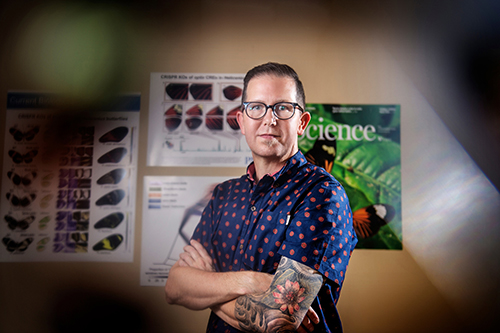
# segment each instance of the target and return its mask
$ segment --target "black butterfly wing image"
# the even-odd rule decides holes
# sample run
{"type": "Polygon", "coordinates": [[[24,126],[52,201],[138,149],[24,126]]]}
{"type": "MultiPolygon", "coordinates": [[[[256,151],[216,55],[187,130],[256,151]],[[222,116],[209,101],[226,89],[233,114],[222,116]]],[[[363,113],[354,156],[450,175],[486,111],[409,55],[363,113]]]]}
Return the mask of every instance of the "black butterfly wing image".
{"type": "Polygon", "coordinates": [[[312,148],[306,152],[305,156],[307,160],[311,163],[324,168],[327,172],[331,173],[334,165],[334,161],[336,156],[336,140],[323,140],[317,139],[314,144],[312,148]]]}
{"type": "Polygon", "coordinates": [[[36,216],[30,216],[21,220],[18,220],[13,217],[9,215],[5,215],[4,218],[5,220],[8,224],[9,229],[14,230],[18,228],[21,230],[26,230],[34,220],[36,216]]]}
{"type": "Polygon", "coordinates": [[[26,238],[23,240],[19,242],[17,242],[8,237],[4,237],[2,240],[8,252],[24,252],[33,241],[33,237],[26,238]]]}
{"type": "Polygon", "coordinates": [[[11,127],[8,132],[13,136],[14,140],[19,141],[29,141],[33,140],[35,136],[39,131],[39,126],[35,126],[28,130],[29,131],[24,132],[20,130],[15,127],[11,127]]]}
{"type": "Polygon", "coordinates": [[[395,214],[395,209],[391,205],[385,204],[375,204],[356,210],[353,214],[353,223],[356,234],[359,238],[368,238],[373,236],[378,233],[381,227],[387,224],[394,218],[395,214]]]}
{"type": "Polygon", "coordinates": [[[25,154],[20,153],[14,150],[9,150],[8,154],[12,159],[13,162],[17,164],[24,163],[30,163],[32,162],[34,157],[38,155],[38,150],[32,149],[34,150],[32,150],[25,154]]]}

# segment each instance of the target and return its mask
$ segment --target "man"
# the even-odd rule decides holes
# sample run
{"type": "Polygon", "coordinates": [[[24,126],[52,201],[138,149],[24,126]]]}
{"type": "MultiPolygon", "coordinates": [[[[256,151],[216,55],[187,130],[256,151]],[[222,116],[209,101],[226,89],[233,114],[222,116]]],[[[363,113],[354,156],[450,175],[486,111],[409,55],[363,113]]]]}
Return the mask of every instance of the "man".
{"type": "Polygon", "coordinates": [[[229,180],[216,187],[191,240],[191,245],[186,246],[177,263],[172,267],[165,288],[167,302],[196,310],[208,308],[212,310],[207,332],[309,332],[342,332],[341,325],[336,306],[350,256],[357,242],[352,223],[352,215],[347,196],[341,185],[325,170],[308,162],[298,148],[298,136],[302,135],[311,117],[305,110],[305,96],[302,84],[294,70],[287,65],[268,63],[254,68],[246,74],[244,82],[242,111],[237,114],[238,122],[252,152],[253,161],[247,169],[247,174],[238,179],[229,180]]]}

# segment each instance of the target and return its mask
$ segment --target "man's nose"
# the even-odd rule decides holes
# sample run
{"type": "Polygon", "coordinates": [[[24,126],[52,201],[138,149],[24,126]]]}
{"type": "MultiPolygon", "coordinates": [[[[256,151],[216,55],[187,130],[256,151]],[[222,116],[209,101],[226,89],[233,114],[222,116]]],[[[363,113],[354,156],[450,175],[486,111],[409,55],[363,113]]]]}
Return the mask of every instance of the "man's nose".
{"type": "Polygon", "coordinates": [[[264,116],[264,120],[267,125],[276,125],[277,123],[277,118],[274,113],[273,108],[269,106],[266,106],[266,113],[264,116]]]}

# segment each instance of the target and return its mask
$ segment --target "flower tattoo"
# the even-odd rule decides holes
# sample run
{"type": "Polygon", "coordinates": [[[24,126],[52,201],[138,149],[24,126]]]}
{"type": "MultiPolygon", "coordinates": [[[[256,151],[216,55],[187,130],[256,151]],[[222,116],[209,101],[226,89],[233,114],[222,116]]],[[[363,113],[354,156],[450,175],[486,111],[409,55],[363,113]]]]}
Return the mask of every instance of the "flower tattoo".
{"type": "Polygon", "coordinates": [[[299,304],[306,298],[301,295],[305,292],[305,288],[301,288],[298,282],[292,282],[287,279],[284,287],[281,285],[277,285],[278,292],[273,292],[273,295],[277,304],[281,304],[280,311],[285,312],[287,308],[291,316],[296,310],[297,312],[300,308],[299,304]]]}

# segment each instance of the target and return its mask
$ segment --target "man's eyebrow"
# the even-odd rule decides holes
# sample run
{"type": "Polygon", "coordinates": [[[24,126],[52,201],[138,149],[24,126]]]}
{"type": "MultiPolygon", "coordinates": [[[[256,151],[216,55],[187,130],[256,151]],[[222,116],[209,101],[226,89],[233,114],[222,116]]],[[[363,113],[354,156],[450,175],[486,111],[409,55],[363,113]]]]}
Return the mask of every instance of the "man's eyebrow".
{"type": "Polygon", "coordinates": [[[262,103],[266,105],[271,105],[271,106],[276,104],[285,102],[288,103],[295,103],[300,104],[297,102],[295,102],[284,99],[280,99],[274,102],[275,103],[268,104],[265,102],[261,100],[249,100],[244,103],[250,103],[257,102],[262,103]]]}

